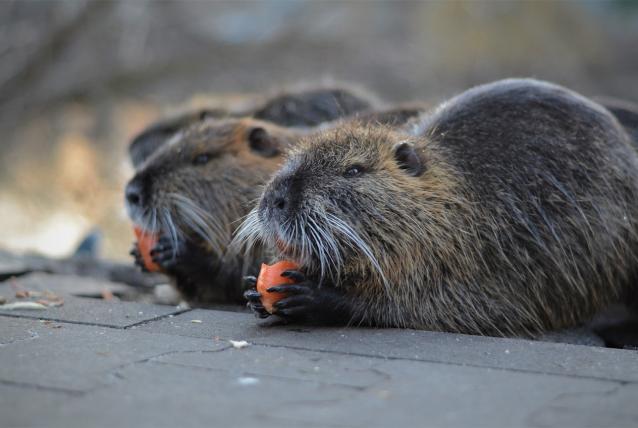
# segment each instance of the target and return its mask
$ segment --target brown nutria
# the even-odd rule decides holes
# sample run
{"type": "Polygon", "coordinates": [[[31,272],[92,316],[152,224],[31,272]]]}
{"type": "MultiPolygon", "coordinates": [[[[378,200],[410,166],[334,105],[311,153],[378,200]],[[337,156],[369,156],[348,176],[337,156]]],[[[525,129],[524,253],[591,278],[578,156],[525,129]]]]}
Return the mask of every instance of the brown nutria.
{"type": "MultiPolygon", "coordinates": [[[[638,156],[629,143],[628,134],[605,108],[563,87],[528,79],[508,79],[470,89],[423,116],[418,131],[409,134],[382,127],[345,126],[305,138],[293,148],[286,163],[272,178],[258,203],[236,235],[236,239],[249,245],[257,240],[279,249],[280,257],[298,262],[300,269],[282,274],[301,281],[296,285],[269,288],[268,292],[285,292],[289,295],[275,304],[275,314],[290,320],[323,323],[345,323],[414,328],[491,335],[533,335],[543,331],[570,327],[588,319],[599,309],[616,300],[634,284],[638,258],[638,156]]],[[[244,293],[258,316],[267,316],[256,289],[244,293]]]]}
{"type": "Polygon", "coordinates": [[[234,110],[210,107],[204,107],[190,110],[172,117],[162,119],[152,124],[135,136],[129,146],[129,155],[134,167],[138,166],[162,144],[180,131],[192,125],[210,118],[250,117],[287,127],[312,127],[358,113],[376,110],[378,103],[371,94],[347,85],[335,87],[311,86],[295,90],[281,91],[254,107],[234,110]]]}
{"type": "MultiPolygon", "coordinates": [[[[131,217],[136,224],[162,235],[152,253],[153,260],[171,277],[184,298],[193,305],[242,301],[242,276],[247,273],[254,273],[263,257],[259,252],[250,258],[230,254],[226,251],[234,230],[249,212],[263,185],[281,163],[283,151],[302,136],[315,129],[286,128],[251,118],[210,119],[195,124],[178,134],[141,164],[126,189],[127,206],[131,217]]],[[[386,123],[397,126],[422,112],[425,107],[413,105],[371,113],[364,113],[357,119],[371,123],[386,123]]],[[[138,265],[143,265],[139,252],[135,245],[132,253],[138,265]]]]}
{"type": "MultiPolygon", "coordinates": [[[[126,188],[126,203],[131,219],[144,229],[159,235],[159,241],[151,253],[153,259],[174,281],[179,292],[191,304],[200,305],[212,302],[238,302],[241,298],[240,285],[244,262],[238,258],[227,256],[226,250],[236,224],[249,210],[252,202],[259,194],[259,188],[279,165],[281,149],[299,137],[298,132],[254,119],[211,119],[193,125],[175,136],[155,152],[140,166],[126,188]]],[[[132,252],[138,264],[143,265],[135,246],[132,252]]]]}

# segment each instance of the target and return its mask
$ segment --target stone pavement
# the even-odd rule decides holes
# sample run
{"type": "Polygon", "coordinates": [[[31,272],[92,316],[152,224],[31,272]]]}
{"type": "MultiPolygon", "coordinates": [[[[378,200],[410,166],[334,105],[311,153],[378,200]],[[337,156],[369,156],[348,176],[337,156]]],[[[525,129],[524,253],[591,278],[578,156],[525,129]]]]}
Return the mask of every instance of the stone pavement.
{"type": "Polygon", "coordinates": [[[256,320],[250,313],[215,310],[184,310],[173,307],[65,296],[65,305],[44,310],[0,310],[0,427],[36,426],[57,427],[93,426],[188,427],[274,426],[383,427],[393,426],[588,427],[638,427],[638,351],[579,345],[481,337],[408,330],[283,326],[256,320]],[[246,347],[235,348],[230,340],[249,342],[246,347]]]}

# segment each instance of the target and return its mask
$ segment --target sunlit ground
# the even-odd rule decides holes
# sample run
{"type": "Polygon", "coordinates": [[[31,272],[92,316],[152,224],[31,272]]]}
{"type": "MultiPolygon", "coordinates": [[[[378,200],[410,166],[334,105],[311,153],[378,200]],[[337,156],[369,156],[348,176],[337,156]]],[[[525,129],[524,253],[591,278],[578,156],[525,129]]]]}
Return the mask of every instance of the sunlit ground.
{"type": "Polygon", "coordinates": [[[102,256],[125,260],[132,237],[123,204],[122,188],[132,173],[126,154],[127,141],[159,113],[153,106],[136,103],[123,103],[111,117],[111,128],[114,132],[97,130],[95,116],[100,113],[79,105],[68,106],[54,118],[37,118],[24,127],[19,141],[24,142],[13,149],[7,156],[0,186],[0,217],[3,221],[0,236],[0,247],[21,251],[34,251],[53,256],[64,256],[70,254],[85,234],[97,227],[103,235],[102,256]]]}

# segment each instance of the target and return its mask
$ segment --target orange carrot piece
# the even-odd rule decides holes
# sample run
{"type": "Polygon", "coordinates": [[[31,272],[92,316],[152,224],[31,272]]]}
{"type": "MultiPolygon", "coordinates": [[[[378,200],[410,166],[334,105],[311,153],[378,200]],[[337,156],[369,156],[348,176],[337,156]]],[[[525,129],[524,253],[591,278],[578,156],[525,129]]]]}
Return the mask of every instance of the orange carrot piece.
{"type": "Polygon", "coordinates": [[[134,232],[137,238],[137,245],[143,260],[145,266],[148,271],[153,272],[157,272],[161,270],[160,266],[153,261],[150,253],[152,249],[156,244],[158,240],[157,235],[147,232],[136,226],[134,226],[134,232]]]}
{"type": "Polygon", "coordinates": [[[293,284],[295,281],[289,278],[282,277],[281,275],[284,271],[291,270],[296,270],[300,267],[296,263],[289,261],[281,261],[272,265],[262,264],[257,282],[257,290],[261,295],[261,301],[264,307],[269,313],[273,313],[273,304],[287,296],[287,293],[272,292],[268,292],[267,289],[276,285],[293,284]]]}

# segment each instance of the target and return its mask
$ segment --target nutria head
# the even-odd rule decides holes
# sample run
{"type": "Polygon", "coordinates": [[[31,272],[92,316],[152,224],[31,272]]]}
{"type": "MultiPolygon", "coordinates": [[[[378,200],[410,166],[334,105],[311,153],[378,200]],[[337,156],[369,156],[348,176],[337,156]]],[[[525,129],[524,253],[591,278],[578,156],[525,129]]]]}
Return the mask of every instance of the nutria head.
{"type": "Polygon", "coordinates": [[[249,211],[251,202],[258,196],[260,187],[279,164],[281,150],[295,139],[296,134],[278,126],[252,119],[211,119],[194,125],[179,133],[159,148],[138,167],[135,175],[126,186],[125,197],[129,215],[134,222],[148,231],[168,236],[174,240],[185,239],[199,241],[216,256],[222,257],[231,239],[233,230],[242,217],[249,211]]]}
{"type": "Polygon", "coordinates": [[[454,183],[436,152],[430,149],[426,141],[383,127],[365,127],[353,125],[339,128],[308,137],[293,149],[285,164],[268,184],[257,207],[253,210],[238,233],[237,240],[246,241],[248,246],[259,240],[278,248],[283,257],[298,262],[305,271],[338,284],[340,278],[351,276],[370,278],[371,282],[386,285],[395,282],[395,272],[410,273],[415,265],[419,269],[422,252],[430,252],[433,259],[440,257],[450,243],[451,218],[447,212],[455,202],[454,183]]]}

